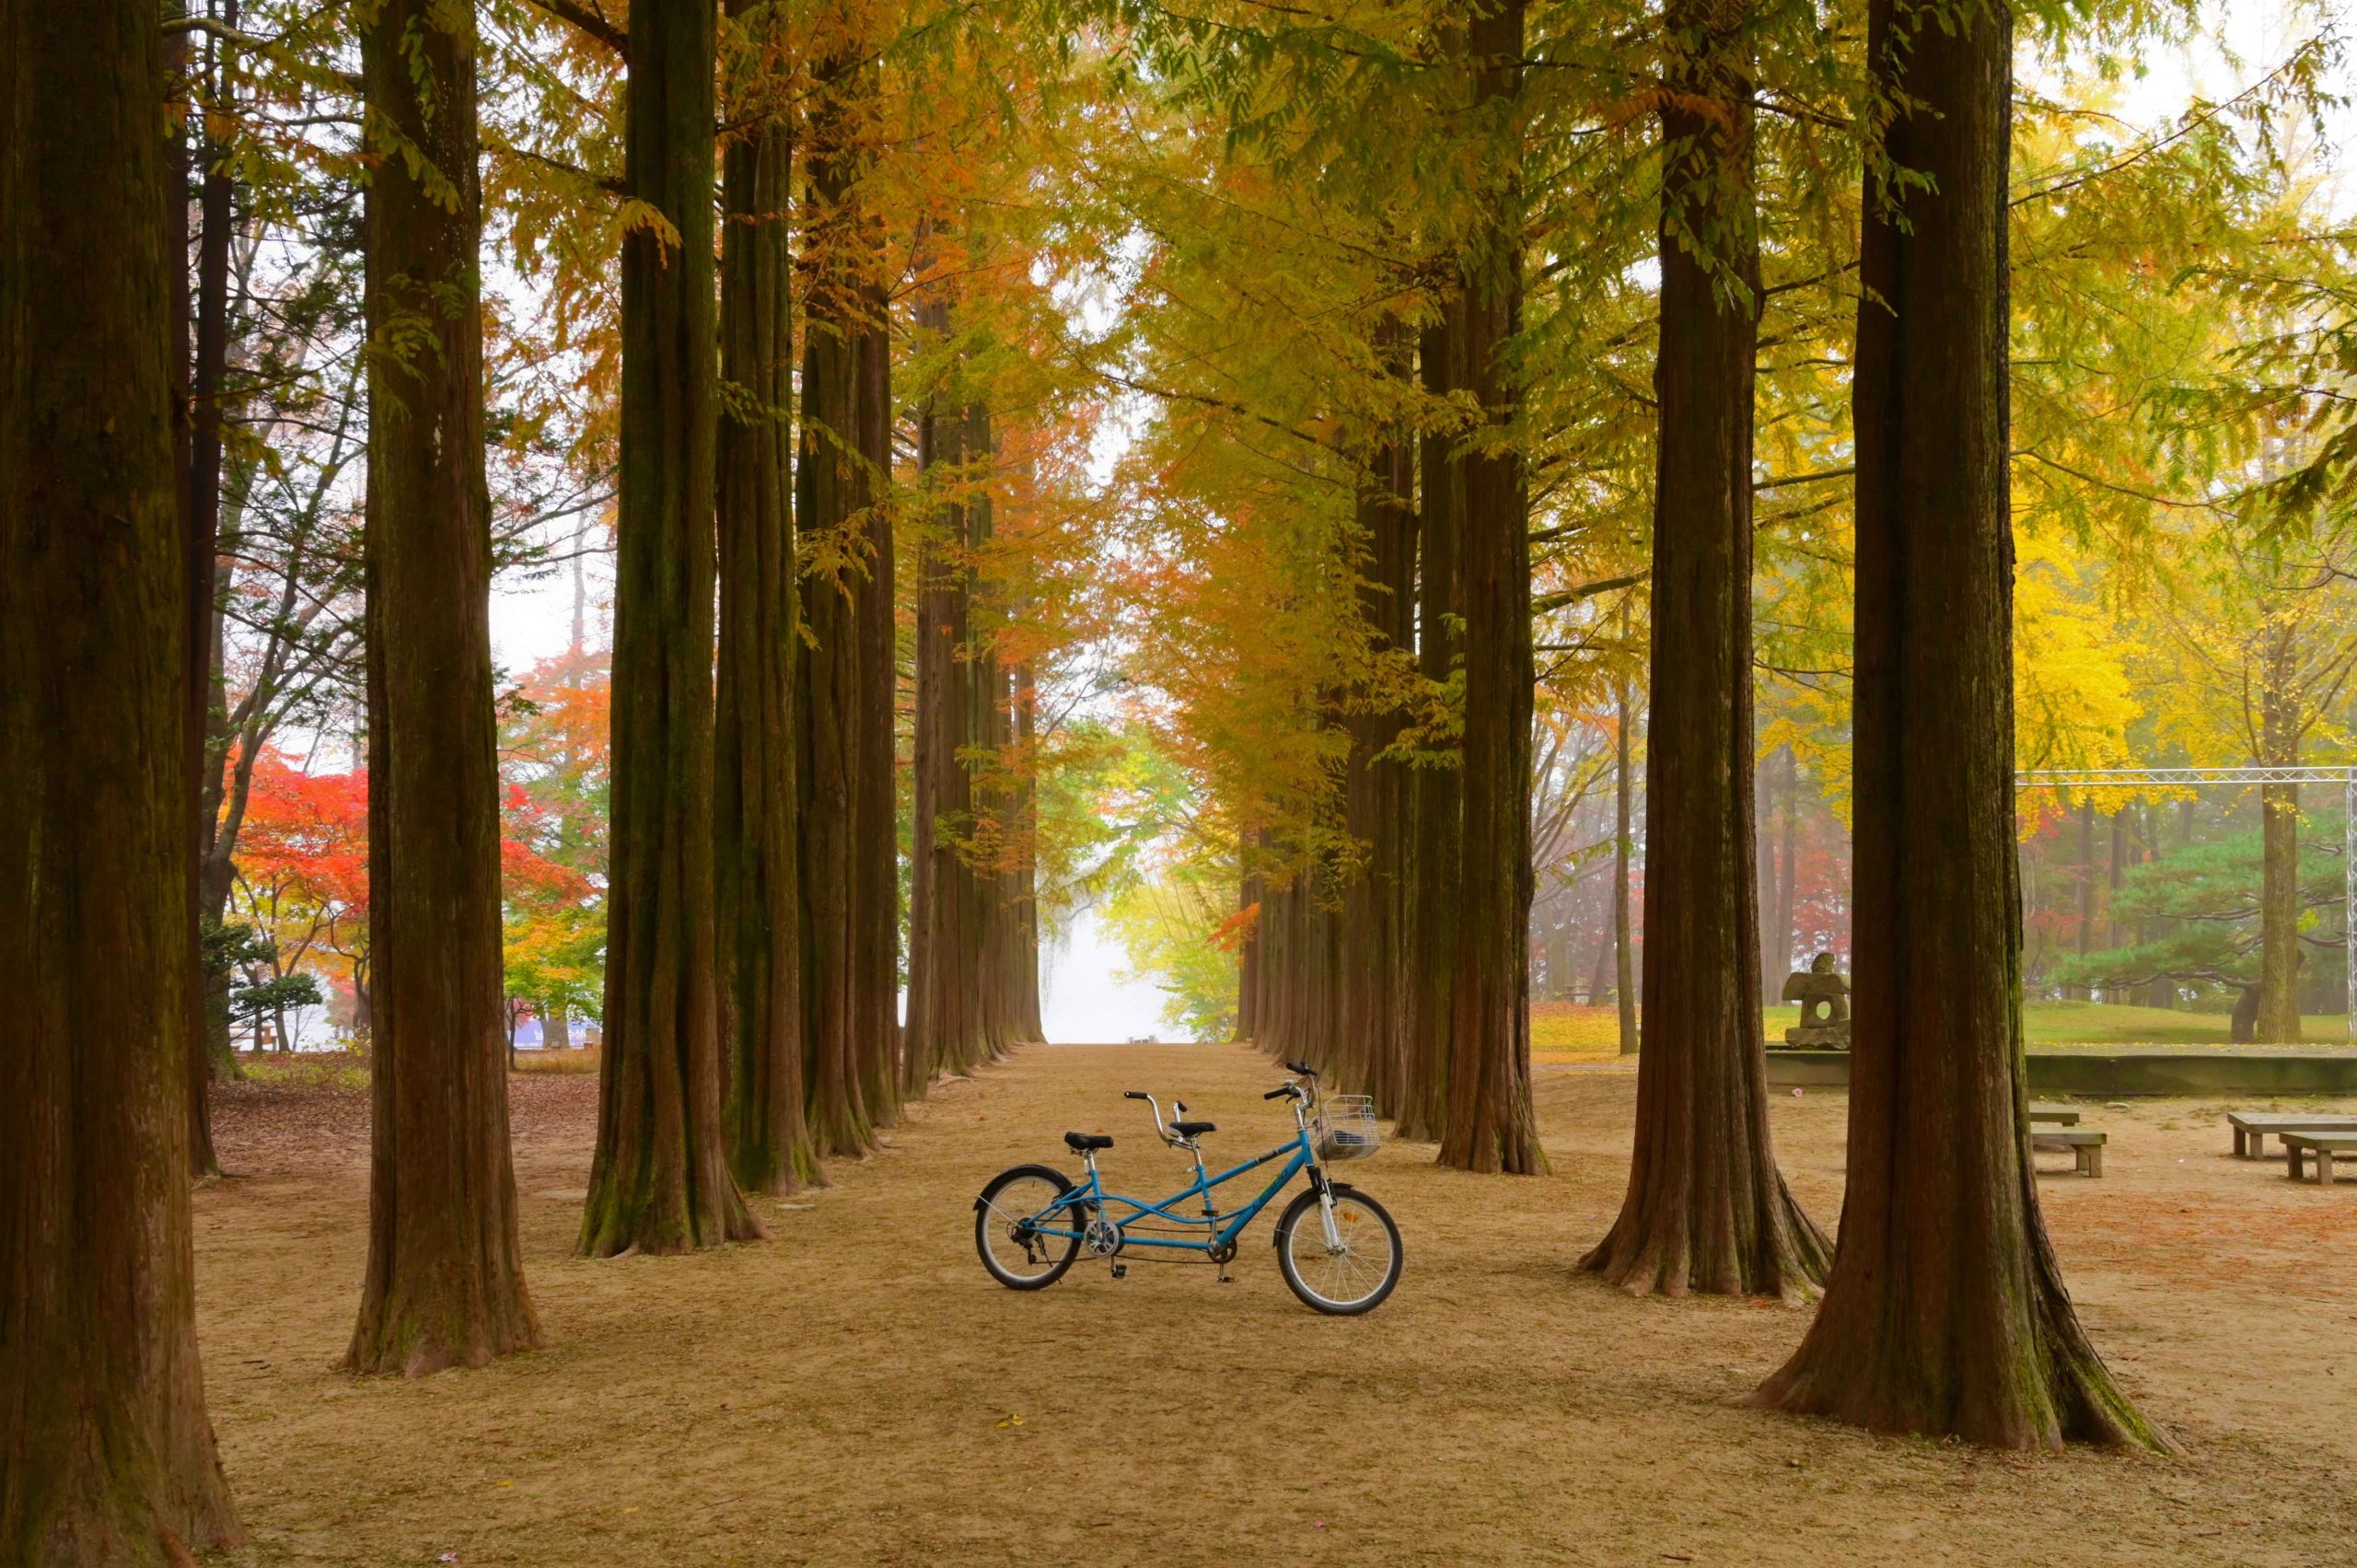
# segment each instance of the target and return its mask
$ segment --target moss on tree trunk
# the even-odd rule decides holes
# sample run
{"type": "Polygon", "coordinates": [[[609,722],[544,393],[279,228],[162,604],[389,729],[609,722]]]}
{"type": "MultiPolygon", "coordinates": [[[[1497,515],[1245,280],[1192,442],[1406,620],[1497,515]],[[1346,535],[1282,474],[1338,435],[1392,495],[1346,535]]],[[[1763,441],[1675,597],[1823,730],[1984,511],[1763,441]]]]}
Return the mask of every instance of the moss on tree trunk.
{"type": "Polygon", "coordinates": [[[0,1054],[0,1555],[26,1568],[95,1568],[180,1562],[239,1537],[203,1400],[193,1313],[187,1043],[193,941],[185,875],[188,848],[183,542],[174,471],[168,269],[183,263],[167,246],[162,16],[153,2],[64,6],[0,0],[0,775],[10,807],[0,818],[0,992],[9,1010],[10,1040],[0,1054]]]}
{"type": "Polygon", "coordinates": [[[583,1253],[675,1252],[761,1235],[731,1176],[722,1126],[713,862],[715,406],[718,389],[714,242],[714,14],[693,0],[635,0],[631,9],[625,139],[628,190],[673,226],[675,238],[640,225],[623,239],[621,466],[615,610],[608,960],[598,1132],[580,1243],[583,1253]]]}
{"type": "Polygon", "coordinates": [[[1762,1402],[1881,1430],[1956,1435],[2002,1448],[2051,1447],[2070,1438],[2155,1446],[2165,1441],[2119,1390],[2076,1319],[2041,1221],[2027,1140],[2014,820],[2005,224],[2010,107],[2010,22],[1993,7],[1962,15],[1871,0],[1867,52],[1882,105],[1903,105],[1884,130],[1889,166],[1910,171],[1900,229],[1883,183],[1869,175],[1853,407],[1857,441],[1854,1000],[1846,1193],[1837,1253],[1818,1314],[1796,1354],[1759,1390],[1762,1402]]]}
{"type": "Polygon", "coordinates": [[[1746,6],[1737,0],[1673,0],[1665,19],[1672,79],[1680,88],[1659,114],[1665,161],[1656,391],[1659,412],[1652,568],[1653,610],[1646,796],[1650,879],[1667,895],[1645,900],[1644,1049],[1640,1058],[1634,1155],[1624,1205],[1611,1231],[1581,1265],[1633,1292],[1740,1294],[1801,1299],[1821,1283],[1830,1247],[1792,1199],[1771,1155],[1762,1043],[1751,689],[1751,478],[1759,246],[1751,190],[1752,116],[1746,6]]]}

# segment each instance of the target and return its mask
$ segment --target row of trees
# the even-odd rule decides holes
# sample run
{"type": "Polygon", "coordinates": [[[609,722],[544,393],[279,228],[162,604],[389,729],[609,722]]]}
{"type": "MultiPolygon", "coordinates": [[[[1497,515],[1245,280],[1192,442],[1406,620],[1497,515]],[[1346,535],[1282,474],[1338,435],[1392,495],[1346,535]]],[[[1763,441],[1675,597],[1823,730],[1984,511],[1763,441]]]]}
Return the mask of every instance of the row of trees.
{"type": "MultiPolygon", "coordinates": [[[[2038,1218],[2023,1132],[2014,767],[2120,763],[2145,739],[2188,747],[2230,703],[2138,700],[2142,649],[2118,631],[2121,606],[2178,612],[2235,558],[2293,562],[2346,527],[2320,437],[2345,319],[2323,296],[2349,263],[2340,238],[2301,213],[2310,181],[2287,137],[2328,46],[2304,46],[2247,92],[2124,146],[2094,130],[2105,109],[2016,87],[2010,16],[1969,1],[1833,15],[1766,5],[1681,5],[1627,24],[1648,40],[1642,65],[1596,48],[1593,16],[1337,6],[1308,21],[1233,18],[1256,42],[1241,60],[1187,40],[1158,56],[1160,134],[1125,170],[1144,233],[1131,380],[1154,405],[1128,473],[1140,587],[1186,608],[1137,634],[1150,720],[1212,803],[1196,856],[1241,867],[1237,915],[1193,928],[1237,949],[1237,1032],[1364,1090],[1464,1168],[1533,1170],[1521,958],[1491,973],[1532,908],[1532,853],[1600,782],[1549,738],[1568,720],[1625,746],[1637,675],[1646,702],[1643,1037],[1636,1158],[1625,1210],[1587,1266],[1633,1289],[1827,1295],[1810,1341],[1765,1397],[1859,1421],[2014,1443],[2164,1440],[2124,1402],[2073,1319],[2038,1218]],[[1755,772],[1781,754],[1781,790],[1826,779],[1853,829],[1852,953],[1859,999],[1848,1200],[1838,1249],[1791,1201],[1770,1148],[1759,1038],[1762,971],[1791,947],[1762,940],[1755,772]],[[1927,1190],[1906,1174],[1922,1157],[1986,1179],[1927,1190]],[[1529,755],[1531,676],[1540,675],[1546,768],[1529,755]]],[[[2026,42],[2064,73],[2072,47],[2169,35],[2171,19],[2143,11],[2093,26],[2043,17],[2026,42]]],[[[2203,619],[2249,697],[2252,750],[2294,682],[2224,652],[2251,619],[2222,606],[2203,619]]]]}
{"type": "MultiPolygon", "coordinates": [[[[0,191],[11,366],[6,411],[6,776],[29,804],[6,840],[9,982],[28,1008],[26,1049],[11,1053],[0,1388],[16,1412],[0,1488],[0,1551],[24,1562],[154,1562],[238,1534],[204,1413],[193,1338],[188,1194],[209,1055],[198,935],[221,912],[207,888],[268,751],[267,730],[225,733],[221,485],[189,481],[219,458],[229,313],[210,308],[241,226],[231,190],[254,175],[222,131],[233,46],[332,101],[317,122],[364,127],[342,153],[364,179],[359,397],[336,406],[332,451],[310,459],[313,514],[329,512],[356,430],[366,452],[356,581],[327,588],[293,566],[263,634],[286,660],[359,656],[366,751],[365,900],[374,1123],[368,1261],[348,1366],[417,1374],[540,1343],[517,1247],[506,1110],[504,917],[532,902],[503,831],[499,732],[486,604],[501,552],[485,454],[499,452],[487,370],[482,70],[508,10],[387,0],[343,14],[353,29],[248,33],[235,6],[192,17],[134,2],[92,17],[7,11],[11,118],[41,132],[8,140],[0,191]],[[199,118],[203,231],[190,241],[203,319],[191,340],[178,160],[199,118]],[[308,621],[348,600],[363,612],[347,641],[323,643],[308,621]],[[210,41],[204,75],[185,73],[192,36],[210,41]]],[[[578,6],[519,24],[549,44],[541,79],[554,92],[610,73],[621,129],[620,205],[615,605],[600,1123],[583,1251],[669,1250],[761,1234],[741,1194],[818,1179],[819,1155],[865,1153],[905,1098],[1038,1030],[1025,758],[1038,640],[999,658],[1000,610],[982,600],[999,470],[984,378],[920,388],[917,416],[964,439],[927,441],[944,519],[920,519],[942,640],[914,686],[925,756],[915,969],[941,976],[904,1038],[896,1016],[900,919],[896,843],[891,341],[873,17],[836,17],[815,47],[770,6],[732,5],[726,73],[712,6],[641,4],[625,27],[578,6]]],[[[285,719],[284,670],[263,669],[245,705],[285,719]]]]}

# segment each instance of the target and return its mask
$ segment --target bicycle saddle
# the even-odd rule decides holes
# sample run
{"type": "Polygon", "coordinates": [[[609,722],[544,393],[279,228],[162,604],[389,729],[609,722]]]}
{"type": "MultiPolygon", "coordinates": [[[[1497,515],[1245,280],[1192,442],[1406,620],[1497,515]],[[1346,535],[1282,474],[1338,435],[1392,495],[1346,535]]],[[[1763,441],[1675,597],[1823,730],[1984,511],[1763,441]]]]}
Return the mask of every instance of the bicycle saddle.
{"type": "Polygon", "coordinates": [[[1215,1123],[1206,1121],[1175,1121],[1170,1124],[1173,1131],[1181,1136],[1190,1138],[1216,1131],[1215,1123]]]}
{"type": "Polygon", "coordinates": [[[1068,1131],[1063,1137],[1069,1148],[1076,1153],[1110,1148],[1114,1144],[1113,1136],[1068,1131]]]}

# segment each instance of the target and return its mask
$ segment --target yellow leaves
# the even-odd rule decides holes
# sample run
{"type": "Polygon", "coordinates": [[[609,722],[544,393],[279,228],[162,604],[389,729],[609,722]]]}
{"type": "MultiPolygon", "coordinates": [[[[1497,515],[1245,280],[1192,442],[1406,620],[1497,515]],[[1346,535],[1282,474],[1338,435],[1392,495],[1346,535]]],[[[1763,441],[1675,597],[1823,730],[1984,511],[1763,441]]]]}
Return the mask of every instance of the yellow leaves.
{"type": "Polygon", "coordinates": [[[2142,647],[2098,598],[2096,569],[2059,540],[2026,530],[2016,537],[2014,665],[2017,756],[2021,766],[2034,768],[2119,766],[2134,761],[2128,728],[2144,714],[2129,670],[2142,647]]]}
{"type": "Polygon", "coordinates": [[[626,238],[631,233],[643,229],[653,233],[668,257],[682,244],[681,236],[674,224],[656,206],[639,198],[625,197],[619,203],[614,216],[613,225],[617,238],[626,238]]]}

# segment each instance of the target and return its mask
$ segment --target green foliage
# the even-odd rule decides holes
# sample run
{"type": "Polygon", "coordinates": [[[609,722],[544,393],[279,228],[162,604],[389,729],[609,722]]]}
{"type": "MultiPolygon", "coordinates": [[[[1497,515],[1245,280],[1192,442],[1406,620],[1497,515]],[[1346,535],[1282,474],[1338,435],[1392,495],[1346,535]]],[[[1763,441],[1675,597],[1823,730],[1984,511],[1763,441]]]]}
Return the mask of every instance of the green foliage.
{"type": "MultiPolygon", "coordinates": [[[[2258,982],[2263,836],[2255,829],[2212,842],[2179,847],[2149,863],[2129,868],[2110,908],[2114,922],[2154,934],[2120,947],[2062,958],[2044,977],[2050,984],[2110,988],[2140,985],[2158,979],[2236,987],[2258,982]]],[[[2319,915],[2339,908],[2346,893],[2338,816],[2304,824],[2299,869],[2302,942],[2307,947],[2340,950],[2339,922],[2328,923],[2319,915]]]]}

